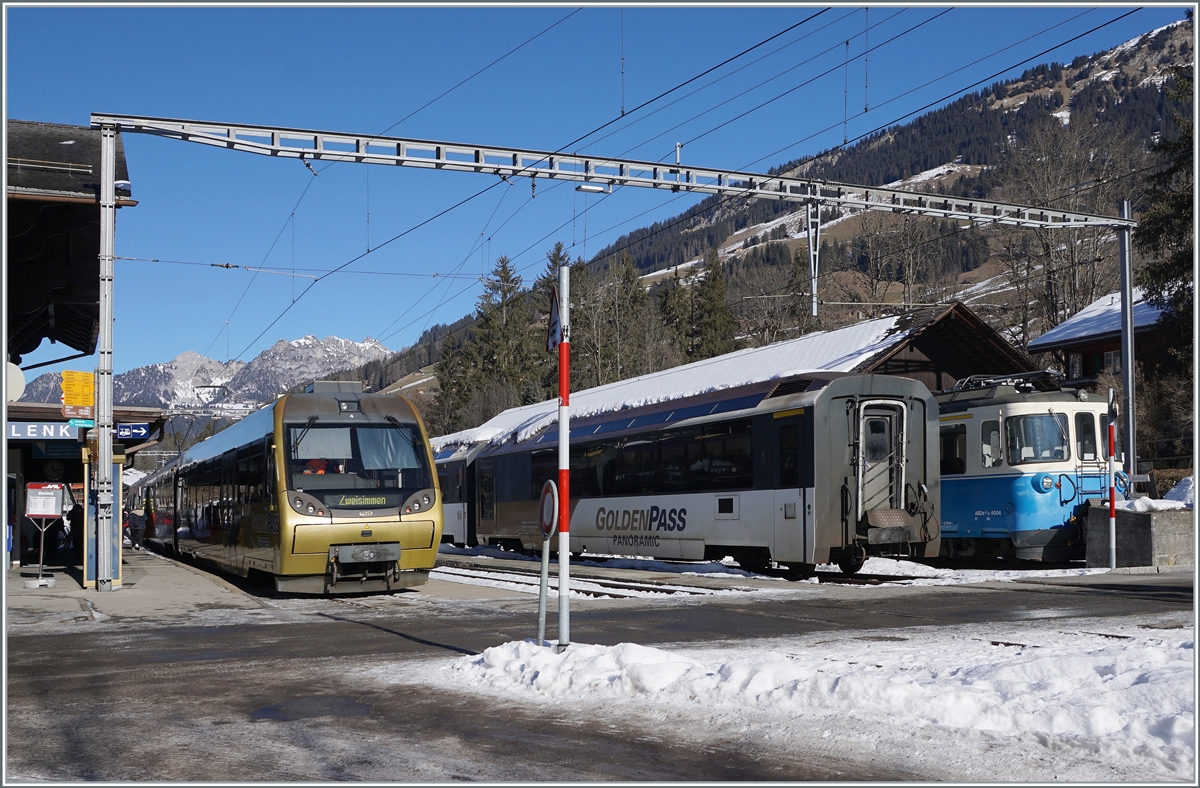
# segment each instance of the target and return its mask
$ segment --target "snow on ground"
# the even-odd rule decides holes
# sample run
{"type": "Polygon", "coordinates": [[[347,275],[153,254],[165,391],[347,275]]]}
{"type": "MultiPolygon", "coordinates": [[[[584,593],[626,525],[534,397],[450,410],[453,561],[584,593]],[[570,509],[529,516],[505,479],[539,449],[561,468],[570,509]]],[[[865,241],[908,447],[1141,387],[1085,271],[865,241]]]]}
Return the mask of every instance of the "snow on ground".
{"type": "Polygon", "coordinates": [[[453,690],[551,706],[595,726],[647,731],[700,744],[732,739],[745,748],[802,757],[823,755],[910,771],[919,778],[960,780],[1188,781],[1194,776],[1194,637],[1190,613],[1157,617],[1038,620],[1011,623],[838,632],[752,642],[737,641],[656,648],[629,643],[608,647],[575,642],[561,654],[531,641],[503,643],[478,655],[377,671],[374,677],[388,682],[433,681],[453,690]]]}

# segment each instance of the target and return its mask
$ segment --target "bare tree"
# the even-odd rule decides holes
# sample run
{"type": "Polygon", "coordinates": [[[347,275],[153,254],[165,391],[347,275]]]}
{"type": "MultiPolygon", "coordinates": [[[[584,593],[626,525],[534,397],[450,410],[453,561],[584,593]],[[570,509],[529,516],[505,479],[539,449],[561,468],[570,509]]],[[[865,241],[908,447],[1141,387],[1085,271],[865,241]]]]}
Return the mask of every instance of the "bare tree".
{"type": "MultiPolygon", "coordinates": [[[[1009,176],[1006,196],[1014,202],[1111,215],[1119,198],[1132,197],[1138,186],[1129,175],[1145,155],[1138,144],[1106,123],[1092,123],[1081,117],[1064,127],[1053,117],[1034,127],[1011,151],[1006,167],[1009,176]]],[[[1029,259],[1012,269],[1014,276],[1031,277],[1027,295],[1036,303],[1033,330],[1039,335],[1119,286],[1118,253],[1115,234],[1108,228],[1051,229],[1039,228],[1003,232],[1004,237],[1019,232],[1033,238],[1029,244],[1002,241],[1007,250],[1029,255],[1029,259]]]]}

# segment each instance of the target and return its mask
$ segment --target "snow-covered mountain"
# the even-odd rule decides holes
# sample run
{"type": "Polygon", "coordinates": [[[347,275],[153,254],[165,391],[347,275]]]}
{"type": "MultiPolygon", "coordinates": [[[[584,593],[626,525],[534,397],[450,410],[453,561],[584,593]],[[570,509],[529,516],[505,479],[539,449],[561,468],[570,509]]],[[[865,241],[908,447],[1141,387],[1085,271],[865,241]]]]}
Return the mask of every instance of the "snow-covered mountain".
{"type": "Polygon", "coordinates": [[[391,355],[391,351],[374,339],[368,338],[362,343],[331,336],[322,340],[310,335],[297,340],[280,340],[247,364],[231,377],[228,384],[230,392],[221,394],[219,400],[266,402],[297,385],[340,371],[359,367],[371,361],[383,359],[391,355]]]}
{"type": "MultiPolygon", "coordinates": [[[[362,343],[331,336],[324,339],[308,336],[297,340],[281,340],[248,363],[237,361],[223,363],[188,350],[169,362],[142,366],[114,376],[114,401],[118,404],[169,408],[182,407],[255,407],[296,386],[337,371],[351,369],[390,355],[392,351],[369,337],[362,343]]],[[[61,394],[61,375],[47,372],[29,383],[21,400],[29,402],[58,402],[61,394]]]]}

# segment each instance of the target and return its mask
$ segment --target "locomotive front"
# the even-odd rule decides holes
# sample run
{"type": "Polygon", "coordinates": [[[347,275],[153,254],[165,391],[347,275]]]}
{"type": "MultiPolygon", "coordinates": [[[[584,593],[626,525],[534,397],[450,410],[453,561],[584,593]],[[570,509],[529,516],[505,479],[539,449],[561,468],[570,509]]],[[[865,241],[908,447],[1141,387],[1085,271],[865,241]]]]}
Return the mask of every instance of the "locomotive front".
{"type": "Polygon", "coordinates": [[[419,416],[406,400],[395,397],[332,392],[290,395],[276,413],[276,455],[281,471],[281,557],[276,582],[278,590],[319,593],[339,593],[388,589],[423,584],[433,566],[442,530],[442,508],[432,476],[433,461],[419,416]]]}

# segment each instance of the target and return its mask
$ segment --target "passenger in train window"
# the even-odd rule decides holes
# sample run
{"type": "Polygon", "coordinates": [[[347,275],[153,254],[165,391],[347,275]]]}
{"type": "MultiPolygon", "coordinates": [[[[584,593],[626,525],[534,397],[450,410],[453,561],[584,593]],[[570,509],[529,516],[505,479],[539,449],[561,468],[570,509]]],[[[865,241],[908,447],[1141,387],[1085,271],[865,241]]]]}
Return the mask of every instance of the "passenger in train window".
{"type": "Polygon", "coordinates": [[[310,460],[305,464],[303,474],[325,474],[329,465],[328,461],[322,458],[315,458],[310,460]]]}

